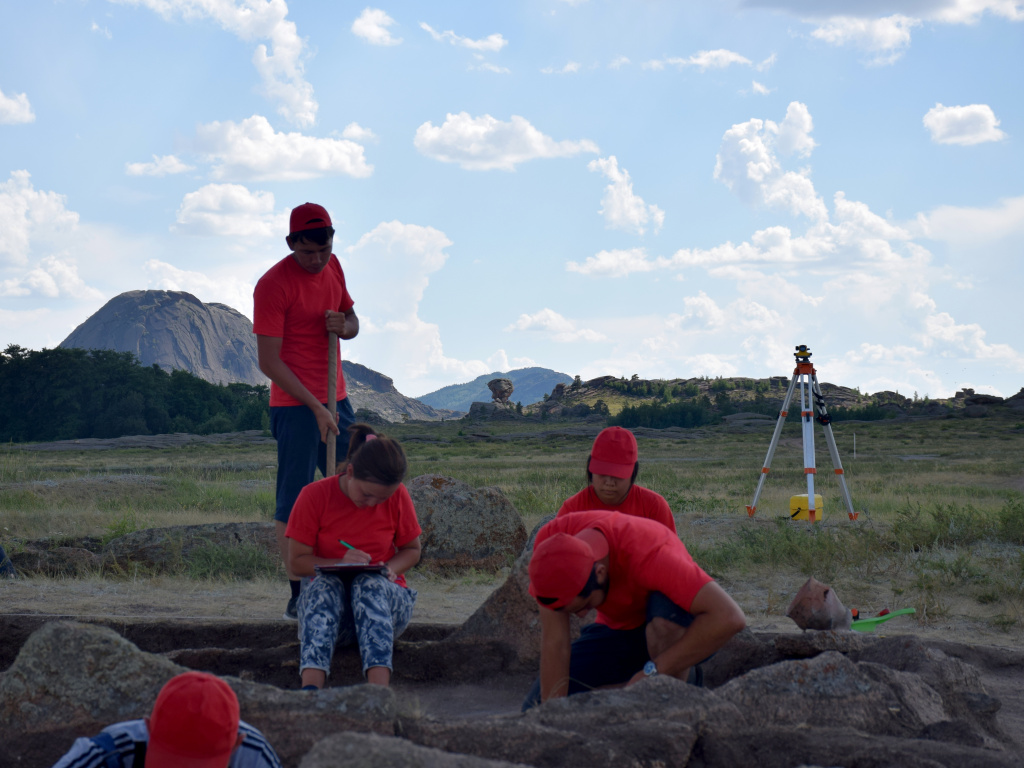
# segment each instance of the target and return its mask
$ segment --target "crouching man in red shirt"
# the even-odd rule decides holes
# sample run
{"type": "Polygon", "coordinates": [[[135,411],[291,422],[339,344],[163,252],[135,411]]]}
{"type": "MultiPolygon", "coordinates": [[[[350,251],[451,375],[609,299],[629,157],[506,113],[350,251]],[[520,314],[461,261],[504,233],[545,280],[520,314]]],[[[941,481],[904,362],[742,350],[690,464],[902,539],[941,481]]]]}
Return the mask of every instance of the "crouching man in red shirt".
{"type": "Polygon", "coordinates": [[[699,665],[745,627],[745,616],[735,601],[694,562],[677,536],[659,522],[608,511],[582,511],[559,516],[538,531],[529,568],[530,593],[539,603],[542,632],[540,676],[524,703],[523,711],[543,701],[605,687],[620,687],[660,673],[700,684],[699,665]],[[597,620],[584,628],[579,639],[570,643],[570,613],[582,617],[596,607],[597,620]]]}

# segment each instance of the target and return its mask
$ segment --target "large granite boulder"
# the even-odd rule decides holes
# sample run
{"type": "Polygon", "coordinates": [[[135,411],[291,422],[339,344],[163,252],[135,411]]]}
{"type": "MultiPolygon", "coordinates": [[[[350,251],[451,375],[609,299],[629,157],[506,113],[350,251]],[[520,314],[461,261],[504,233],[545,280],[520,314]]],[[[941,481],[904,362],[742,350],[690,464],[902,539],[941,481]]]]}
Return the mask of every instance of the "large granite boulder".
{"type": "Polygon", "coordinates": [[[103,548],[103,556],[108,563],[138,563],[156,571],[173,570],[189,560],[199,548],[209,547],[232,548],[243,546],[253,546],[265,551],[270,557],[278,557],[278,550],[273,523],[250,522],[246,523],[219,523],[152,528],[135,531],[113,539],[103,548]]]}
{"type": "MultiPolygon", "coordinates": [[[[32,634],[0,681],[0,765],[51,765],[79,736],[93,735],[109,723],[148,716],[159,689],[172,677],[188,670],[161,656],[143,652],[111,629],[71,622],[51,622],[32,634]]],[[[390,690],[366,685],[332,688],[315,696],[231,678],[225,678],[239,698],[242,718],[261,730],[287,765],[293,765],[325,734],[344,730],[393,734],[396,714],[394,695],[390,690]]]]}
{"type": "Polygon", "coordinates": [[[510,501],[496,487],[473,488],[464,482],[438,475],[421,475],[407,483],[423,532],[421,538],[423,547],[421,564],[441,570],[458,570],[471,568],[493,572],[512,564],[526,542],[526,531],[520,515],[510,501]]]}
{"type": "Polygon", "coordinates": [[[400,766],[404,768],[517,768],[524,768],[523,764],[483,758],[470,755],[457,754],[415,744],[405,739],[374,734],[361,734],[348,732],[330,736],[318,742],[299,764],[299,768],[375,768],[383,766],[400,766]]]}

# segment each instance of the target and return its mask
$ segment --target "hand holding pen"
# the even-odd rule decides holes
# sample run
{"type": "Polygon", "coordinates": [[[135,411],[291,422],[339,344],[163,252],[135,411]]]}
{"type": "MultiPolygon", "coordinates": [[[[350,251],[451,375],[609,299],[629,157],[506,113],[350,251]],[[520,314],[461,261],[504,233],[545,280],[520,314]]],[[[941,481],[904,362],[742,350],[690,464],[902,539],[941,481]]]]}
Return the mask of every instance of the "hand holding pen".
{"type": "Polygon", "coordinates": [[[344,540],[339,539],[338,542],[348,549],[341,561],[344,563],[354,563],[363,564],[371,562],[371,558],[369,554],[356,548],[344,540]]]}

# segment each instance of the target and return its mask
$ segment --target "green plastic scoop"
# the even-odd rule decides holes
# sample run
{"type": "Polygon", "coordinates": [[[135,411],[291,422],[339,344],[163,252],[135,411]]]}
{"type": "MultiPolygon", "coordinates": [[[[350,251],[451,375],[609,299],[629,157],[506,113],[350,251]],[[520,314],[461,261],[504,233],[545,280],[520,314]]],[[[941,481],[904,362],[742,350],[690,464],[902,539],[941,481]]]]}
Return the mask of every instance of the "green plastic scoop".
{"type": "Polygon", "coordinates": [[[862,632],[869,632],[874,630],[876,626],[894,617],[904,615],[916,613],[915,609],[911,607],[898,610],[882,615],[863,619],[859,619],[851,623],[851,629],[862,632]]]}

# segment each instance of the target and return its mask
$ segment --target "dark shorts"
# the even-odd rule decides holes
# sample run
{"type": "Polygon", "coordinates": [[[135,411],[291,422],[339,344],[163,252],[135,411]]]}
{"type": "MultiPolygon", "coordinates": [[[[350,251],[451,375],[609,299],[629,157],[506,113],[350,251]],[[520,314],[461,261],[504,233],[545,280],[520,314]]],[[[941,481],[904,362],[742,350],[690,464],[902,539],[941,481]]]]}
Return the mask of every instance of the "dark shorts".
{"type": "MultiPolygon", "coordinates": [[[[326,473],[326,444],[320,440],[316,419],[312,411],[307,406],[279,406],[270,408],[271,432],[277,443],[278,462],[276,491],[275,520],[286,523],[299,492],[315,478],[315,472],[318,467],[322,475],[326,473]]],[[[336,460],[340,463],[346,456],[349,440],[348,426],[354,423],[355,417],[349,398],[337,402],[339,434],[336,439],[336,460]]]]}
{"type": "MultiPolygon", "coordinates": [[[[593,623],[584,627],[579,638],[572,643],[571,650],[568,696],[581,693],[605,686],[626,683],[650,660],[646,639],[646,623],[657,617],[669,620],[683,627],[689,627],[695,617],[659,592],[652,592],[648,599],[646,621],[645,625],[629,630],[615,630],[603,624],[593,623]]],[[[540,703],[540,681],[538,677],[522,705],[523,712],[540,703]]]]}

